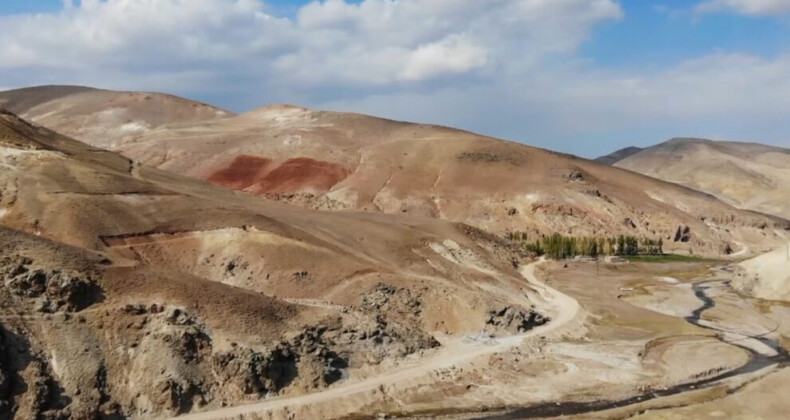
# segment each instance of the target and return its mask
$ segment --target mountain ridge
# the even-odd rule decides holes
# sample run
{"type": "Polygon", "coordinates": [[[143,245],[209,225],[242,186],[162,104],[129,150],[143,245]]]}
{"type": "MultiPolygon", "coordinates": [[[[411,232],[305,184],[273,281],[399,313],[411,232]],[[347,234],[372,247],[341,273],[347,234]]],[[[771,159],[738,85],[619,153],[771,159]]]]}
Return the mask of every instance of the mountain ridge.
{"type": "Polygon", "coordinates": [[[630,170],[709,193],[736,207],[790,219],[790,169],[790,149],[757,143],[722,141],[702,139],[676,138],[647,148],[615,163],[614,166],[630,170]]]}
{"type": "MultiPolygon", "coordinates": [[[[692,233],[689,242],[668,242],[667,251],[718,255],[738,248],[737,243],[748,243],[753,250],[779,241],[768,227],[782,229],[787,220],[736,210],[705,193],[573,156],[446,127],[397,121],[357,114],[314,110],[292,105],[270,105],[239,115],[166,123],[111,144],[112,149],[142,164],[212,182],[273,200],[315,209],[348,212],[359,211],[435,218],[469,225],[502,236],[510,232],[523,232],[533,240],[555,233],[579,236],[617,235],[624,234],[671,240],[678,229],[688,227],[692,233]]],[[[88,136],[81,139],[99,147],[107,146],[105,139],[88,136]]]]}

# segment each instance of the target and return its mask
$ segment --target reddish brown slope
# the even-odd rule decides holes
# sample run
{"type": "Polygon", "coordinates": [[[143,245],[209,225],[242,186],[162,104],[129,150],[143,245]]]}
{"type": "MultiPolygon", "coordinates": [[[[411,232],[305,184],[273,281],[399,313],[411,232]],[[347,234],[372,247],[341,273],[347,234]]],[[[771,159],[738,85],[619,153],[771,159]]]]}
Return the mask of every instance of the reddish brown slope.
{"type": "Polygon", "coordinates": [[[513,230],[523,231],[534,237],[555,232],[577,235],[630,234],[670,239],[668,249],[716,254],[745,242],[757,248],[779,242],[772,229],[787,224],[777,219],[738,210],[706,194],[580,158],[441,127],[403,123],[354,114],[313,111],[291,106],[272,106],[232,118],[203,123],[167,127],[147,133],[121,148],[123,154],[161,168],[186,174],[234,188],[320,209],[367,210],[434,217],[469,224],[499,234],[513,230]],[[308,179],[319,178],[322,182],[305,181],[305,172],[289,171],[265,184],[265,188],[249,188],[253,181],[271,176],[275,163],[294,159],[312,159],[308,179]],[[689,226],[693,239],[687,243],[672,243],[675,230],[689,226]],[[250,178],[243,182],[224,179],[234,173],[250,178]],[[254,170],[249,162],[259,162],[254,170]],[[334,168],[331,177],[326,168],[334,168]]]}

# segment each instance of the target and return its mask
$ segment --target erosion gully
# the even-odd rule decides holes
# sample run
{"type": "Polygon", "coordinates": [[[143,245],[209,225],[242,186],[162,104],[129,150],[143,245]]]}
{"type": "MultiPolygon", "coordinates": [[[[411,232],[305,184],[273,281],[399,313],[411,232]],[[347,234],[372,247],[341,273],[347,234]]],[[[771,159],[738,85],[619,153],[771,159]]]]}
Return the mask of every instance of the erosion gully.
{"type": "MultiPolygon", "coordinates": [[[[777,353],[773,356],[766,356],[746,346],[741,345],[736,341],[725,341],[721,335],[717,334],[716,338],[721,341],[741,348],[749,353],[750,358],[747,364],[719,375],[662,389],[652,390],[646,393],[619,400],[602,400],[590,401],[548,402],[516,409],[508,412],[494,415],[476,417],[475,420],[506,420],[553,417],[582,414],[629,406],[635,404],[714,386],[723,380],[751,373],[770,366],[784,367],[790,365],[790,354],[777,342],[764,335],[748,336],[744,335],[743,340],[754,339],[770,347],[777,353]]],[[[717,287],[723,287],[730,288],[730,282],[723,280],[710,280],[696,283],[692,285],[695,296],[704,304],[695,310],[685,320],[690,323],[703,328],[721,333],[726,332],[706,322],[701,322],[702,313],[716,306],[715,300],[708,295],[708,290],[717,287]]]]}

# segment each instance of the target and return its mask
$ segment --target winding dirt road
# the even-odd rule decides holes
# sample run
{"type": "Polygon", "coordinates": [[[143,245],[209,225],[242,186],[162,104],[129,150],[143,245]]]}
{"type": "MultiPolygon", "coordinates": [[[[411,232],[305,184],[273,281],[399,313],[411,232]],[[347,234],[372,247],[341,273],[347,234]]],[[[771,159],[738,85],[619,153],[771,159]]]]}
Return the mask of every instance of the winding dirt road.
{"type": "Polygon", "coordinates": [[[482,356],[503,352],[522,343],[524,339],[528,337],[547,334],[569,324],[578,318],[581,307],[576,300],[538,281],[533,270],[541,261],[523,266],[521,273],[546,302],[552,318],[550,322],[523,334],[489,340],[483,342],[466,340],[460,338],[446,345],[439,351],[411,366],[397,369],[372,377],[356,381],[351,380],[323,391],[296,397],[272,399],[257,403],[253,403],[175,417],[178,420],[212,420],[234,418],[255,413],[260,413],[313,404],[374,390],[380,387],[420,377],[437,370],[444,369],[473,360],[482,356]]]}

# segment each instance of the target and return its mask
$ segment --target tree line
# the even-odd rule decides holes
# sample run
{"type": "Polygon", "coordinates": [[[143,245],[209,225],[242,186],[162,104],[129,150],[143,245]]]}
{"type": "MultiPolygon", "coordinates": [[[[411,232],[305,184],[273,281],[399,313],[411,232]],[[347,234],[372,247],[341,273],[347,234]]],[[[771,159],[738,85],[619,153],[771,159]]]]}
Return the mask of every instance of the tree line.
{"type": "Polygon", "coordinates": [[[566,236],[556,233],[547,237],[537,238],[532,242],[525,232],[509,232],[506,236],[508,240],[516,243],[524,249],[529,252],[555,259],[565,259],[580,256],[594,257],[615,255],[620,256],[645,255],[663,255],[663,238],[655,239],[626,235],[611,236],[577,237],[566,236]]]}

